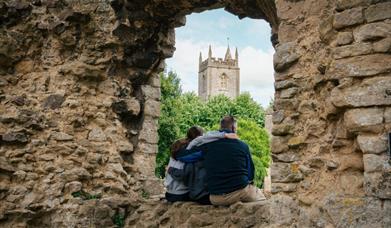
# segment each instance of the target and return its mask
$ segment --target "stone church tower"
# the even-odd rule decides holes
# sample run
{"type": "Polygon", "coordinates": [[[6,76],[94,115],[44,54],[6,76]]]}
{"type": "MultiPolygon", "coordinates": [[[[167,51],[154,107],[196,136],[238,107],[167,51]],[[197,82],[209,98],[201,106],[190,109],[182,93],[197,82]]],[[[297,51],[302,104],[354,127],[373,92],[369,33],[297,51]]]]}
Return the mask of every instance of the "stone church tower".
{"type": "Polygon", "coordinates": [[[235,60],[231,56],[231,52],[229,46],[228,47],[224,59],[212,57],[212,53],[211,46],[209,46],[208,58],[204,62],[202,59],[202,54],[200,53],[199,61],[198,90],[198,94],[201,99],[205,101],[212,97],[216,95],[223,94],[231,98],[235,98],[239,95],[240,91],[240,69],[238,63],[238,52],[236,48],[235,55],[235,60]]]}

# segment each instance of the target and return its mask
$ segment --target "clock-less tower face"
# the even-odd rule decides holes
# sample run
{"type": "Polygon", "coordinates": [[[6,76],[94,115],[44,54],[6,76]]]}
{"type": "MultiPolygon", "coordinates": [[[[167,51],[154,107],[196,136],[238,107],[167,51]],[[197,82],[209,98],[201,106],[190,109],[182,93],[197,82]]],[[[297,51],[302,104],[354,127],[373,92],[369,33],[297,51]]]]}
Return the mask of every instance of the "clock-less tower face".
{"type": "Polygon", "coordinates": [[[227,52],[225,59],[211,57],[211,50],[208,58],[203,62],[200,55],[199,71],[198,94],[201,99],[205,101],[212,97],[217,95],[222,94],[233,99],[239,95],[240,89],[240,69],[238,65],[238,56],[236,52],[236,58],[232,60],[229,49],[228,47],[227,52]]]}

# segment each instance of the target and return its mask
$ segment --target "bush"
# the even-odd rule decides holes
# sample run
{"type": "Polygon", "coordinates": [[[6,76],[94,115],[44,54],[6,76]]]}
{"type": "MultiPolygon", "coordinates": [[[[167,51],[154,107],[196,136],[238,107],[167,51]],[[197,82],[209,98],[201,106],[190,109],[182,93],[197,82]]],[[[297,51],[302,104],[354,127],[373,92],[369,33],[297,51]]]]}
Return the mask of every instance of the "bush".
{"type": "Polygon", "coordinates": [[[270,155],[269,138],[268,134],[265,129],[260,127],[256,122],[252,120],[240,119],[238,122],[238,126],[237,133],[242,141],[243,141],[249,146],[252,156],[255,168],[255,175],[254,182],[257,186],[262,187],[264,177],[267,175],[267,169],[269,166],[271,159],[270,155]]]}

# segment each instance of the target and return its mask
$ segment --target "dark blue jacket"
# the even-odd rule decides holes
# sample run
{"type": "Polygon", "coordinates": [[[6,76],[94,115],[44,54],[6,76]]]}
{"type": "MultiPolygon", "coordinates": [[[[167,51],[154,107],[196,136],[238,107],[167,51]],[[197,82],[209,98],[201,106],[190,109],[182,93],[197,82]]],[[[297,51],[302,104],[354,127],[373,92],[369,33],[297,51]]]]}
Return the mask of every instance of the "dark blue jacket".
{"type": "Polygon", "coordinates": [[[194,162],[186,163],[183,169],[178,169],[171,167],[169,168],[168,172],[175,180],[182,181],[189,189],[189,195],[190,199],[195,200],[199,200],[208,195],[209,195],[206,184],[206,171],[204,167],[204,160],[200,160],[194,162]]]}
{"type": "Polygon", "coordinates": [[[190,150],[183,150],[179,152],[176,157],[181,161],[186,162],[190,155],[194,158],[194,153],[202,151],[205,160],[204,162],[204,166],[206,170],[206,174],[207,186],[210,194],[216,194],[216,195],[233,192],[234,191],[246,187],[254,178],[254,166],[248,146],[242,141],[234,139],[222,139],[202,145],[200,147],[196,147],[190,150]]]}

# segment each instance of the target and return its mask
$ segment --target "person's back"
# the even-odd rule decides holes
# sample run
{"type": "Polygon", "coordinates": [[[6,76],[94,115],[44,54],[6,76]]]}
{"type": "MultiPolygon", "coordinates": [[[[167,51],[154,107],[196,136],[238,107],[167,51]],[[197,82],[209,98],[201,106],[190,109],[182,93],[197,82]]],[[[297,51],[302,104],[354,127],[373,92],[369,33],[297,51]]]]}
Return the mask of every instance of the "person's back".
{"type": "Polygon", "coordinates": [[[207,179],[208,189],[211,194],[222,194],[234,191],[243,188],[249,184],[249,175],[252,176],[252,165],[249,158],[248,146],[240,140],[224,139],[220,139],[220,140],[206,144],[205,145],[205,160],[204,165],[207,172],[207,179]]]}
{"type": "MultiPolygon", "coordinates": [[[[210,201],[215,205],[229,205],[239,201],[246,202],[264,200],[265,198],[261,190],[251,184],[254,178],[254,166],[248,146],[244,142],[237,140],[221,139],[217,141],[205,144],[192,150],[188,150],[184,153],[179,153],[179,157],[187,156],[198,150],[205,152],[205,166],[207,174],[207,183],[210,194],[210,201]]],[[[226,116],[221,121],[221,131],[228,133],[236,131],[236,120],[231,116],[226,116]]]]}

